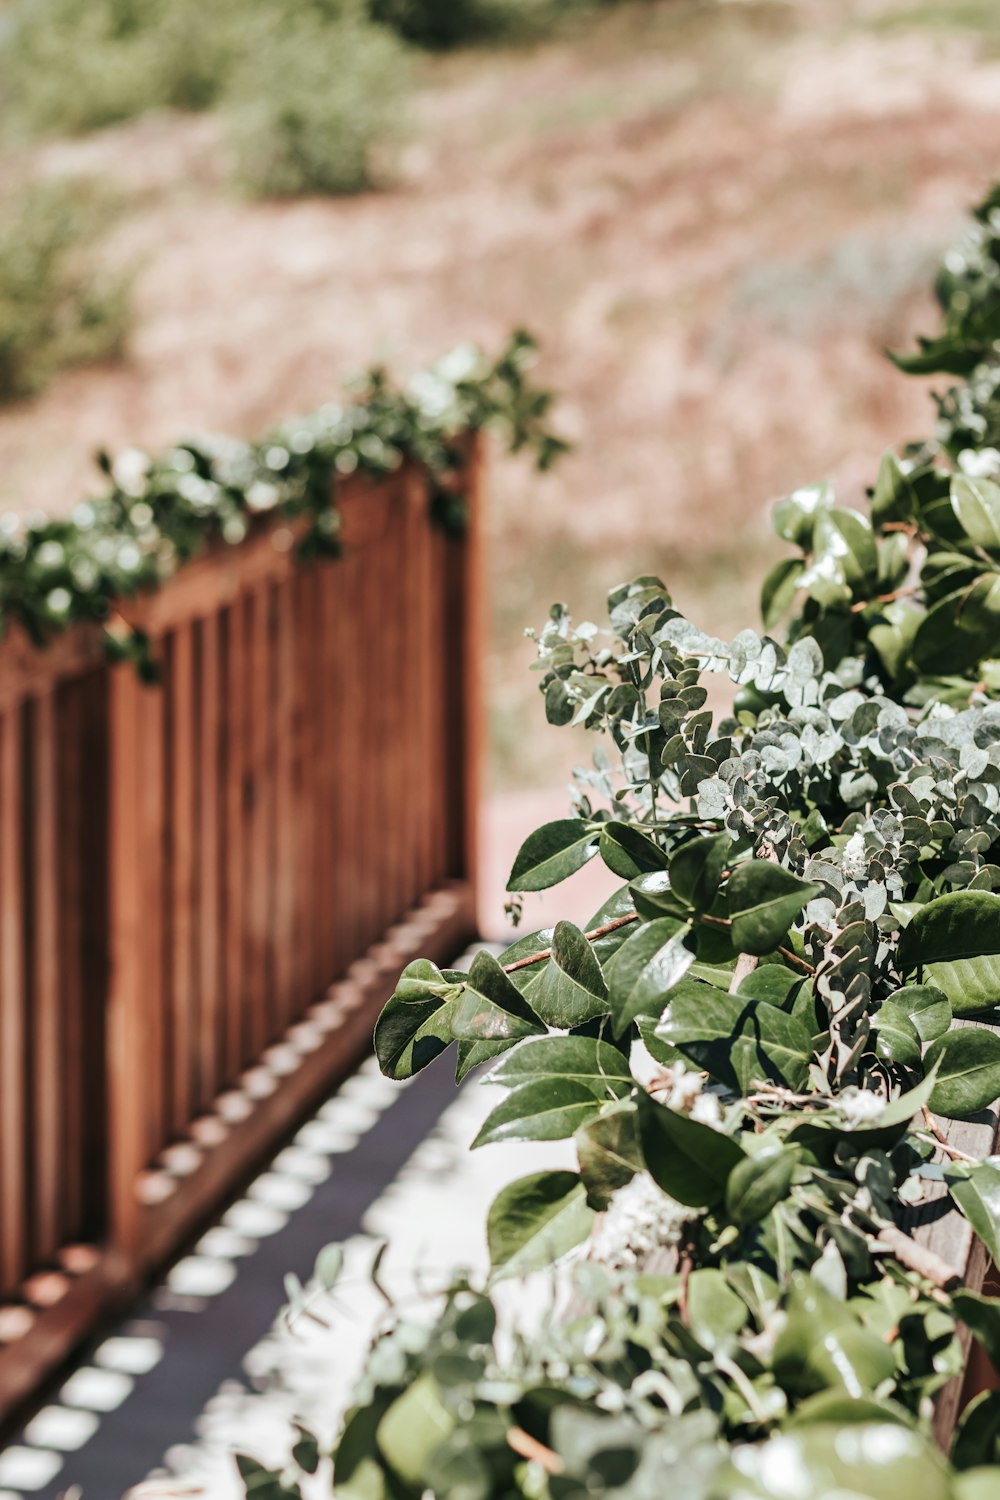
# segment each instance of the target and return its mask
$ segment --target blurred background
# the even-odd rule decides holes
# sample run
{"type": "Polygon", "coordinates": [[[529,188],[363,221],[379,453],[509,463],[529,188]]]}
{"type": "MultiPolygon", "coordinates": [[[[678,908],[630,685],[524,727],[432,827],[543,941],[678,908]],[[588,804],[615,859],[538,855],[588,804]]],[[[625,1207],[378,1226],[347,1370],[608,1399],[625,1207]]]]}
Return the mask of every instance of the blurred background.
{"type": "Polygon", "coordinates": [[[722,633],[755,616],[755,583],[768,556],[767,501],[794,485],[828,475],[852,498],[871,480],[882,449],[927,426],[926,396],[881,358],[926,321],[930,271],[995,169],[1000,89],[1000,13],[990,0],[604,0],[94,0],[9,0],[0,7],[3,151],[0,171],[0,506],[66,511],[88,491],[96,448],[161,447],[191,429],[255,435],[277,418],[331,399],[347,376],[378,359],[404,375],[460,341],[496,348],[516,323],[542,339],[541,378],[561,395],[560,424],[576,451],[543,480],[508,460],[493,472],[489,546],[491,586],[491,791],[549,787],[568,765],[566,737],[545,733],[522,634],[557,596],[594,615],[608,586],[637,571],[661,570],[685,607],[722,633]]]}
{"type": "Polygon", "coordinates": [[[348,375],[378,359],[402,375],[469,339],[494,349],[516,323],[542,338],[541,378],[561,395],[559,421],[574,454],[542,480],[511,459],[495,465],[489,523],[491,788],[494,831],[534,826],[545,789],[573,762],[566,735],[547,734],[525,666],[531,654],[522,634],[558,596],[592,616],[610,585],[637,571],[662,571],[684,606],[722,634],[755,618],[755,584],[770,553],[767,502],[792,486],[826,475],[854,500],[885,447],[927,427],[926,395],[881,357],[927,319],[930,271],[994,171],[1000,94],[1000,13],[990,0],[604,0],[139,0],[10,0],[0,8],[3,149],[0,186],[0,506],[66,511],[89,489],[96,448],[161,447],[191,429],[255,435],[277,418],[328,400],[348,375]]]}
{"type": "MultiPolygon", "coordinates": [[[[1000,117],[1000,7],[988,0],[236,0],[0,0],[0,512],[63,514],[105,482],[93,462],[96,450],[164,449],[185,434],[216,430],[254,439],[282,418],[336,398],[348,376],[381,362],[402,379],[456,345],[476,342],[492,355],[517,325],[541,339],[537,378],[560,396],[554,422],[574,451],[543,477],[496,451],[491,467],[486,546],[489,634],[483,695],[489,707],[480,928],[491,938],[503,928],[503,884],[520,839],[568,806],[563,785],[584,744],[546,728],[523,632],[561,598],[580,616],[600,620],[607,588],[637,573],[660,572],[683,609],[719,636],[756,622],[759,578],[780,547],[769,536],[769,503],[797,485],[829,477],[846,503],[858,503],[885,449],[931,429],[928,383],[902,378],[883,356],[932,324],[931,273],[996,173],[1000,117]]],[[[530,897],[525,925],[540,926],[550,912],[583,920],[601,899],[593,866],[553,903],[530,897]]],[[[468,1132],[464,1116],[444,1157],[431,1155],[414,1201],[426,1204],[427,1175],[456,1174],[468,1132]]],[[[31,1470],[31,1448],[16,1490],[42,1494],[61,1470],[31,1470]]],[[[280,1298],[280,1247],[258,1282],[280,1298]]],[[[142,1476],[146,1450],[114,1472],[122,1484],[142,1476]]],[[[448,1243],[470,1216],[454,1196],[448,1243]]],[[[419,1141],[440,1103],[403,1132],[419,1141]]],[[[192,1338],[192,1368],[204,1361],[205,1343],[192,1338]]],[[[184,1394],[173,1366],[163,1388],[184,1394]]]]}

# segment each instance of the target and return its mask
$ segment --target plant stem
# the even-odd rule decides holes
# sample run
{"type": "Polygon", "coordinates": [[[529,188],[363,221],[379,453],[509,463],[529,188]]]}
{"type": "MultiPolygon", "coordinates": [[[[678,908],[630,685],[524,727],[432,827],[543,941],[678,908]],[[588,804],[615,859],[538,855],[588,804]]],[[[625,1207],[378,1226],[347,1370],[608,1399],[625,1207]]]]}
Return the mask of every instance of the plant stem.
{"type": "Polygon", "coordinates": [[[564,1470],[564,1465],[560,1457],[553,1451],[531,1436],[520,1427],[513,1427],[506,1434],[508,1446],[521,1457],[537,1463],[548,1475],[560,1475],[564,1470]]]}
{"type": "MultiPolygon", "coordinates": [[[[633,913],[612,920],[607,923],[584,934],[588,941],[594,941],[622,927],[638,920],[638,913],[633,913]]],[[[511,973],[521,969],[549,959],[552,955],[552,949],[548,948],[527,956],[511,964],[504,966],[504,972],[511,973]]]]}
{"type": "Polygon", "coordinates": [[[878,1238],[870,1242],[872,1250],[876,1253],[893,1255],[907,1268],[916,1272],[937,1287],[946,1290],[962,1281],[959,1272],[941,1257],[931,1250],[915,1241],[895,1226],[884,1226],[879,1229],[878,1238]]]}

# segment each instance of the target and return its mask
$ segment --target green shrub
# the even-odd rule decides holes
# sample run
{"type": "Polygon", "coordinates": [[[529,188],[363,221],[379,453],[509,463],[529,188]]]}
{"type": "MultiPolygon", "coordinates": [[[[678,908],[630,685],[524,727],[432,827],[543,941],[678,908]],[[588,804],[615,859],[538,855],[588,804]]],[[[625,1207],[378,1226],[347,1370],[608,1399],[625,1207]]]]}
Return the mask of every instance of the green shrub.
{"type": "Polygon", "coordinates": [[[4,101],[8,121],[21,132],[83,132],[133,117],[157,106],[203,109],[215,102],[239,42],[238,12],[231,0],[204,7],[195,0],[89,0],[84,6],[73,0],[21,0],[11,11],[3,59],[4,101]]]}
{"type": "Polygon", "coordinates": [[[22,188],[0,205],[0,400],[10,400],[37,392],[62,368],[120,354],[130,320],[129,279],[101,273],[95,262],[95,247],[107,210],[93,194],[65,184],[49,182],[22,188]]]}
{"type": "Polygon", "coordinates": [[[17,133],[81,132],[128,119],[158,106],[198,110],[225,104],[240,179],[258,193],[353,192],[373,181],[375,156],[398,131],[407,78],[405,46],[396,33],[370,19],[364,0],[220,0],[208,6],[197,0],[100,0],[83,6],[73,0],[21,0],[14,10],[4,51],[4,100],[9,127],[17,133]]]}
{"type": "Polygon", "coordinates": [[[442,49],[498,37],[529,34],[551,25],[554,20],[568,11],[588,8],[595,0],[518,0],[370,0],[372,18],[392,27],[408,40],[427,48],[442,49]]]}
{"type": "MultiPolygon", "coordinates": [[[[385,1313],[340,1436],[329,1455],[300,1428],[288,1469],[270,1473],[245,1455],[238,1462],[248,1496],[294,1499],[328,1456],[321,1494],[449,1500],[565,1500],[584,1495],[630,1500],[833,1500],[971,1500],[995,1494],[1000,1441],[1000,1395],[984,1392],[962,1411],[950,1463],[933,1445],[934,1398],[962,1373],[969,1339],[1000,1363],[1000,1299],[962,1288],[960,1271],[915,1232],[951,1212],[1000,1261],[999,1160],[956,1151],[933,1118],[974,1119],[1000,1099],[1000,449],[968,447],[947,427],[900,459],[887,455],[865,511],[838,506],[823,485],[798,491],[776,509],[776,531],[796,550],[764,582],[765,629],[791,618],[779,639],[747,629],[725,642],[683,618],[661,580],[647,575],[610,592],[607,624],[575,623],[559,604],[535,637],[546,719],[601,735],[591,766],[575,772],[573,813],[529,835],[511,869],[512,907],[598,861],[621,883],[582,929],[565,920],[451,971],[424,959],[409,964],[375,1026],[375,1050],[384,1075],[404,1082],[453,1047],[457,1082],[476,1070],[501,1095],[472,1144],[573,1141],[577,1170],[536,1170],[504,1187],[487,1213],[488,1278],[456,1275],[420,1316],[411,1299],[385,1313]],[[498,1283],[554,1267],[572,1252],[528,1326],[518,1286],[497,1297],[498,1283]],[[708,705],[707,676],[720,673],[736,689],[733,714],[720,720],[708,705]]],[[[980,210],[981,229],[939,285],[947,330],[912,362],[971,376],[1000,364],[1000,270],[989,248],[1000,226],[993,199],[980,210]]],[[[344,1258],[323,1252],[312,1292],[291,1283],[293,1314],[335,1286],[344,1258]]]]}
{"type": "Polygon", "coordinates": [[[391,26],[410,41],[433,48],[444,48],[492,34],[503,27],[513,6],[503,0],[372,0],[371,11],[374,18],[391,26]]]}
{"type": "Polygon", "coordinates": [[[302,193],[347,193],[367,187],[379,176],[379,159],[400,132],[408,74],[406,48],[390,31],[369,21],[357,7],[341,7],[339,16],[318,5],[293,18],[263,17],[244,59],[235,70],[227,90],[228,134],[235,152],[237,178],[251,190],[262,195],[287,196],[302,193]]]}

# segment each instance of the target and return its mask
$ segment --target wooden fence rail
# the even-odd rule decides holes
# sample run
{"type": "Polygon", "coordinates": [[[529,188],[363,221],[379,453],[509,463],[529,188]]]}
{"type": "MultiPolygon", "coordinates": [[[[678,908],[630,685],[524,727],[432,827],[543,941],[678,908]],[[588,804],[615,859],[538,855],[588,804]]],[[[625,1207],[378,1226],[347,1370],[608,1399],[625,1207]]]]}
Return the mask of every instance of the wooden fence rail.
{"type": "Polygon", "coordinates": [[[144,686],[132,664],[107,665],[97,630],[74,628],[38,652],[14,629],[0,645],[0,1424],[106,1310],[163,1260],[369,1042],[373,1020],[401,965],[420,954],[447,958],[474,934],[478,453],[474,454],[469,537],[457,543],[431,524],[424,477],[413,467],[378,485],[354,480],[338,492],[345,557],[334,563],[299,563],[290,526],[269,521],[246,544],[205,554],[159,592],[121,607],[127,622],[148,632],[160,668],[156,685],[144,686]]]}

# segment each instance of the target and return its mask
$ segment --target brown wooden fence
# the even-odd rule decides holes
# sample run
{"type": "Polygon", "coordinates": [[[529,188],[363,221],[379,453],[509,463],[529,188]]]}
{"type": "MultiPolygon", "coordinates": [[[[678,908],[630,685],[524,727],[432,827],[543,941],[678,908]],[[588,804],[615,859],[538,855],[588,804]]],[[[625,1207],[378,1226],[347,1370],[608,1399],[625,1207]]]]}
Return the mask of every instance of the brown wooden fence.
{"type": "Polygon", "coordinates": [[[335,563],[299,563],[288,525],[268,522],[247,544],[206,554],[159,592],[121,608],[125,619],[149,632],[160,667],[158,684],[145,687],[132,664],[107,665],[97,630],[76,627],[39,652],[15,629],[0,644],[0,1423],[114,1301],[135,1288],[233,1188],[256,1160],[369,1044],[373,1021],[401,966],[419,954],[447,959],[474,934],[478,475],[475,456],[469,537],[457,543],[432,526],[424,478],[412,468],[379,485],[353,480],[337,493],[346,555],[335,563]]]}

